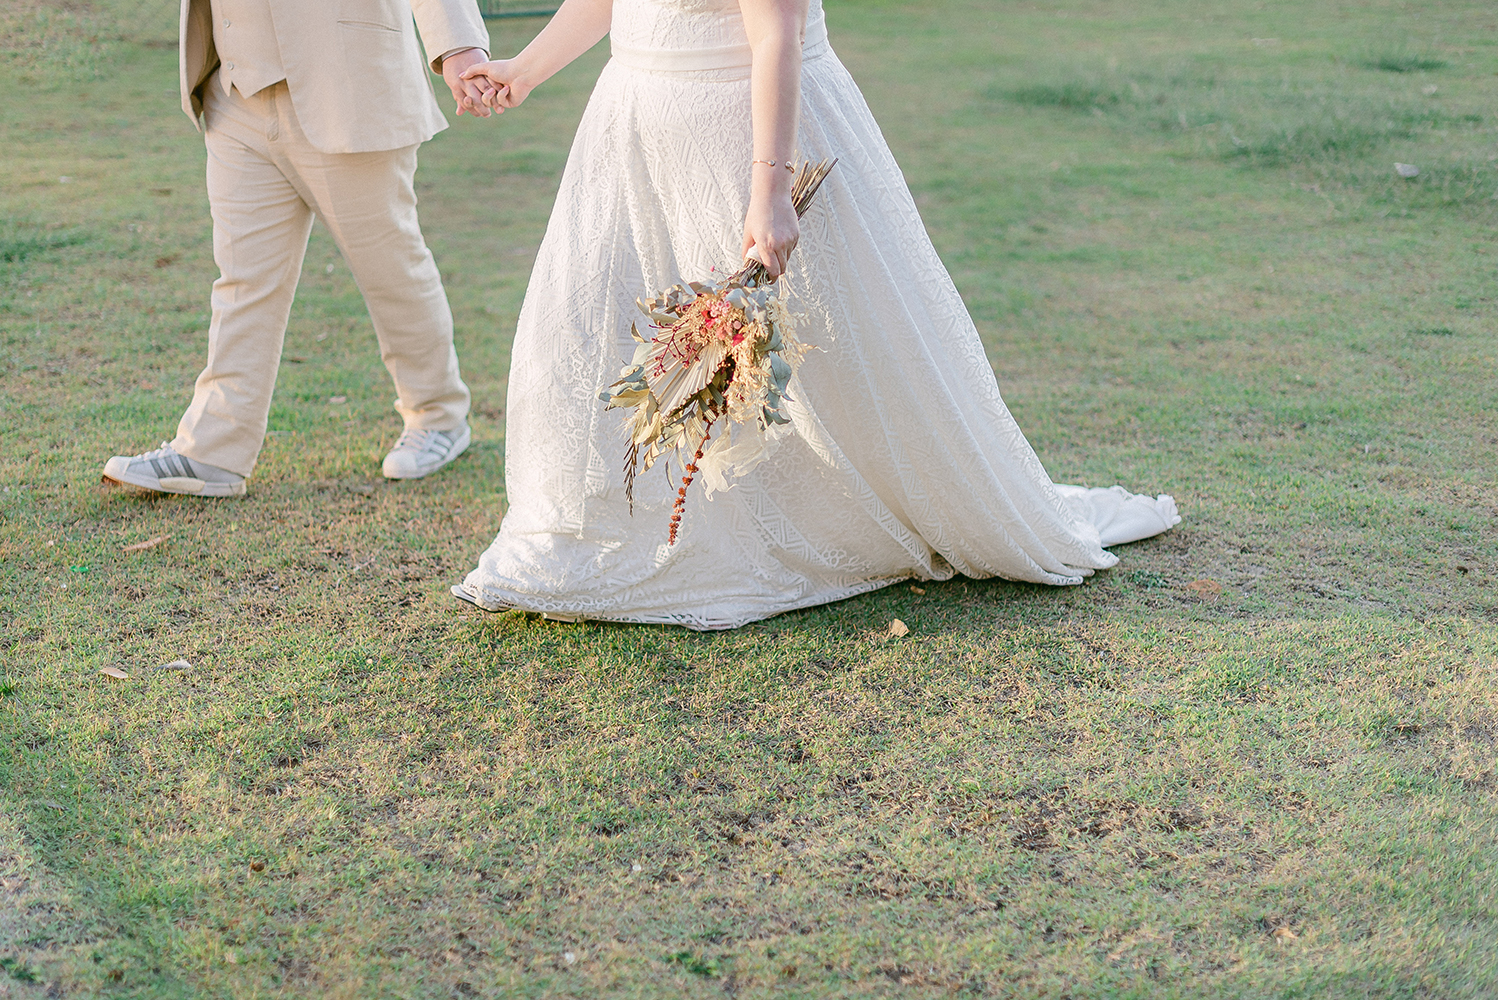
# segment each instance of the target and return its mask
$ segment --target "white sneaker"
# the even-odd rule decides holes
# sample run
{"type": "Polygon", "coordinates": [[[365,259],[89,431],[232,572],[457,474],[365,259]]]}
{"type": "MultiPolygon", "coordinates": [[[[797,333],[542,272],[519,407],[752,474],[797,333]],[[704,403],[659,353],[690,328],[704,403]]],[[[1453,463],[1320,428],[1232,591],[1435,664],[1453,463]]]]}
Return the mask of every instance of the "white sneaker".
{"type": "Polygon", "coordinates": [[[245,495],[245,477],[178,454],[164,441],[160,449],[135,456],[113,456],[105,465],[102,478],[105,483],[128,485],[155,492],[212,497],[229,497],[245,495]]]}
{"type": "Polygon", "coordinates": [[[420,479],[441,468],[463,453],[471,441],[471,431],[466,422],[461,428],[451,431],[423,430],[408,429],[404,431],[393,448],[385,457],[382,464],[383,475],[390,479],[420,479]]]}

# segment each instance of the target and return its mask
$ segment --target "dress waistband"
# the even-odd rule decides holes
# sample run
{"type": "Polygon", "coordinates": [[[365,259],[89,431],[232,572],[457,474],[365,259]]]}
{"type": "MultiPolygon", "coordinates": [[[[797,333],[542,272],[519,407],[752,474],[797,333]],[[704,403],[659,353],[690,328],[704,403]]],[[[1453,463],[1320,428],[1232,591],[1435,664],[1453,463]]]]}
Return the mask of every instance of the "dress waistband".
{"type": "MultiPolygon", "coordinates": [[[[654,72],[681,73],[730,70],[741,70],[746,78],[752,65],[752,50],[748,43],[724,46],[677,49],[635,48],[611,41],[612,59],[630,68],[654,72]]],[[[803,46],[803,63],[825,54],[829,49],[825,17],[820,16],[807,24],[803,46]]]]}

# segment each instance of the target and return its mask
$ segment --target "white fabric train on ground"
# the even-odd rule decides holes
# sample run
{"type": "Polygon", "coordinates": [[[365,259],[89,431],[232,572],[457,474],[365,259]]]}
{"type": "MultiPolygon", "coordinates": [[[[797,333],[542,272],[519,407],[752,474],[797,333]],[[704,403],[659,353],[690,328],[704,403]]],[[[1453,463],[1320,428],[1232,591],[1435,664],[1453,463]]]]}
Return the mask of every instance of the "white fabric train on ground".
{"type": "Polygon", "coordinates": [[[1167,494],[1154,498],[1130,493],[1120,486],[1090,489],[1076,485],[1056,484],[1056,489],[1081,518],[1097,528],[1102,546],[1113,546],[1141,540],[1161,533],[1182,522],[1174,499],[1167,494]]]}
{"type": "Polygon", "coordinates": [[[507,401],[506,487],[510,506],[497,537],[455,594],[487,609],[519,608],[561,617],[678,624],[695,629],[726,628],[912,579],[991,576],[1065,586],[1118,562],[1104,547],[1162,532],[1179,521],[1173,500],[1053,484],[1005,405],[972,321],[925,231],[904,179],[856,85],[829,46],[819,0],[812,0],[804,51],[799,156],[840,160],[803,223],[801,242],[784,284],[803,339],[815,347],[790,387],[792,424],[761,463],[719,492],[691,494],[677,545],[665,545],[679,466],[639,477],[632,517],[623,491],[624,420],[595,397],[632,355],[636,297],[738,267],[752,166],[748,46],[736,0],[615,0],[612,38],[614,57],[603,72],[581,122],[517,327],[507,401]]]}

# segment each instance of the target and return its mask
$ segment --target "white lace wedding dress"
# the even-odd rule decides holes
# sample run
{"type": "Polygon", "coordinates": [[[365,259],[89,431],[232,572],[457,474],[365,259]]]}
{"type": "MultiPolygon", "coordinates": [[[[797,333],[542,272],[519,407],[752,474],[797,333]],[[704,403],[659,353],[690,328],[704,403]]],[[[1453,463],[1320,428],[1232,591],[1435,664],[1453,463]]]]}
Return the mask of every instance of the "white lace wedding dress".
{"type": "Polygon", "coordinates": [[[640,474],[632,516],[623,491],[624,417],[596,397],[632,356],[637,297],[738,267],[752,163],[748,48],[737,0],[614,0],[612,52],[580,124],[519,320],[508,390],[506,483],[509,505],[498,536],[454,594],[489,610],[517,608],[560,616],[720,629],[855,595],[907,579],[946,579],[958,573],[1067,586],[1118,561],[1102,547],[1154,535],[1180,521],[1171,498],[1054,485],[1003,402],[975,327],[929,239],[900,171],[856,85],[829,46],[820,1],[812,0],[805,38],[799,156],[840,160],[807,215],[785,285],[804,340],[815,346],[790,387],[792,427],[767,461],[711,498],[693,486],[677,545],[667,546],[668,523],[681,463],[640,474]]]}

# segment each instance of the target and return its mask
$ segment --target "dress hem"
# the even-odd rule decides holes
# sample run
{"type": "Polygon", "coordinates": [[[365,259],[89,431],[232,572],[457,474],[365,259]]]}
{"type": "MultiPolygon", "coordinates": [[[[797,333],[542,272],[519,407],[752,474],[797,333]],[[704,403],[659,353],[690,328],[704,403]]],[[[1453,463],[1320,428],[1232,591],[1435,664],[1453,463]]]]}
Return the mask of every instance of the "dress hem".
{"type": "Polygon", "coordinates": [[[535,614],[555,614],[576,615],[582,620],[630,624],[676,625],[695,631],[722,631],[734,629],[790,612],[832,603],[896,585],[907,580],[932,578],[911,573],[891,578],[877,578],[831,591],[821,592],[767,612],[726,618],[711,618],[682,613],[650,612],[625,613],[588,611],[563,607],[539,607],[540,602],[528,601],[521,595],[503,592],[487,587],[478,595],[461,583],[450,588],[453,596],[488,612],[497,613],[514,610],[535,614]],[[502,593],[506,596],[496,600],[494,596],[502,593]]]}

